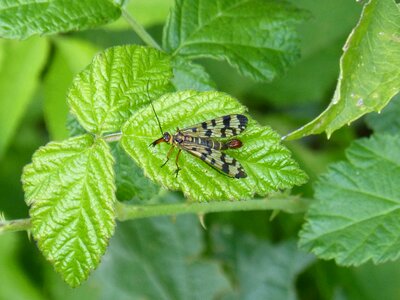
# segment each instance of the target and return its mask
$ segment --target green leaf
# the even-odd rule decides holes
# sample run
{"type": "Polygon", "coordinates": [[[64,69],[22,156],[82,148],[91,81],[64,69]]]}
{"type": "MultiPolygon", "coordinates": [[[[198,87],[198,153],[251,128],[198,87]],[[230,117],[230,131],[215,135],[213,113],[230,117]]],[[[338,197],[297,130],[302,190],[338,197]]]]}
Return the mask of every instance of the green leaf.
{"type": "Polygon", "coordinates": [[[400,129],[400,120],[398,117],[400,113],[400,93],[383,109],[382,113],[372,113],[368,115],[365,120],[368,126],[373,129],[375,133],[386,133],[397,134],[400,129]]]}
{"type": "Polygon", "coordinates": [[[54,56],[44,79],[44,114],[46,125],[52,140],[63,140],[69,136],[66,126],[68,111],[69,110],[66,99],[67,92],[74,75],[83,69],[91,60],[94,55],[97,51],[95,47],[88,43],[78,40],[70,38],[58,38],[53,40],[55,43],[54,56]]]}
{"type": "Polygon", "coordinates": [[[68,99],[72,112],[77,118],[81,125],[89,132],[98,134],[119,131],[121,126],[131,115],[135,111],[153,99],[171,89],[169,81],[172,75],[169,57],[161,52],[154,49],[141,46],[128,45],[110,48],[96,56],[91,64],[83,71],[76,76],[68,95],[68,99]],[[149,85],[149,91],[145,88],[149,85]]]}
{"type": "Polygon", "coordinates": [[[38,84],[39,78],[48,53],[48,42],[44,39],[34,39],[23,42],[0,40],[0,130],[1,134],[0,143],[0,157],[3,155],[30,101],[33,97],[38,84]]]}
{"type": "Polygon", "coordinates": [[[25,167],[23,175],[23,185],[27,203],[30,207],[30,214],[32,222],[32,233],[46,259],[53,263],[55,269],[69,285],[76,287],[89,276],[90,271],[97,267],[101,257],[104,253],[115,226],[114,215],[115,189],[114,182],[113,159],[108,146],[104,141],[99,139],[95,140],[89,135],[84,135],[59,142],[52,142],[38,150],[32,158],[32,164],[25,167]]]}
{"type": "Polygon", "coordinates": [[[103,263],[93,276],[94,284],[101,286],[103,299],[195,299],[216,299],[218,295],[229,289],[229,285],[218,265],[211,261],[199,258],[204,247],[199,224],[195,216],[181,216],[174,220],[164,217],[153,219],[143,219],[119,224],[115,235],[112,239],[103,263]]]}
{"type": "Polygon", "coordinates": [[[313,262],[314,258],[313,256],[297,249],[295,241],[287,241],[274,245],[266,241],[259,240],[250,235],[246,235],[242,233],[236,232],[230,227],[214,228],[213,235],[212,234],[216,254],[218,258],[222,259],[234,275],[236,284],[235,292],[230,295],[229,299],[297,299],[295,283],[297,276],[313,262]]]}
{"type": "Polygon", "coordinates": [[[61,0],[10,0],[0,2],[0,37],[14,39],[24,39],[36,34],[51,34],[76,30],[81,30],[98,26],[119,18],[121,13],[120,6],[115,1],[105,0],[84,0],[86,1],[74,0],[67,1],[61,0]]]}
{"type": "Polygon", "coordinates": [[[172,81],[174,85],[177,90],[189,90],[206,91],[215,90],[216,86],[206,71],[203,66],[194,63],[189,60],[179,57],[177,57],[172,61],[174,74],[174,77],[172,81]]]}
{"type": "Polygon", "coordinates": [[[75,116],[69,113],[68,115],[67,113],[66,127],[69,133],[69,137],[71,137],[85,134],[86,133],[87,133],[85,129],[82,127],[78,121],[75,116]]]}
{"type": "Polygon", "coordinates": [[[237,68],[240,73],[257,80],[272,81],[276,76],[281,74],[300,57],[297,33],[293,30],[296,25],[305,19],[306,13],[283,1],[247,0],[215,1],[189,0],[177,0],[164,29],[163,45],[165,50],[175,55],[191,58],[204,57],[211,57],[217,59],[225,59],[233,66],[237,68]]]}
{"type": "Polygon", "coordinates": [[[400,33],[400,10],[393,0],[371,0],[365,6],[360,20],[358,24],[350,35],[346,43],[344,53],[341,59],[339,81],[331,103],[323,113],[311,122],[287,136],[292,140],[307,135],[320,133],[324,131],[330,136],[336,130],[371,111],[380,111],[400,89],[399,83],[400,79],[400,50],[398,37],[400,33]]]}
{"type": "Polygon", "coordinates": [[[357,141],[346,151],[348,162],[342,162],[331,165],[328,173],[320,178],[315,189],[315,196],[316,200],[310,207],[306,223],[301,233],[301,239],[300,243],[302,247],[315,253],[318,257],[326,259],[333,259],[341,265],[359,265],[369,260],[378,263],[399,258],[400,250],[398,243],[398,233],[400,229],[400,156],[398,150],[400,146],[400,136],[376,135],[371,138],[357,141]]]}
{"type": "Polygon", "coordinates": [[[117,190],[116,195],[118,200],[123,201],[135,199],[142,200],[149,200],[159,192],[159,187],[156,185],[143,175],[143,170],[139,168],[122,148],[118,142],[111,145],[112,152],[115,160],[114,168],[116,175],[116,184],[117,190]]]}
{"type": "MultiPolygon", "coordinates": [[[[201,160],[184,151],[179,158],[179,164],[182,169],[176,177],[175,173],[176,167],[173,159],[161,169],[161,165],[165,162],[167,153],[170,146],[165,143],[157,145],[155,149],[150,148],[149,144],[161,136],[152,107],[147,106],[134,114],[128,122],[123,126],[121,143],[124,148],[145,171],[145,175],[167,188],[173,190],[182,190],[186,197],[200,201],[215,200],[242,199],[251,198],[254,194],[265,195],[275,190],[283,189],[302,184],[307,181],[307,176],[290,156],[290,151],[280,144],[280,136],[268,127],[261,127],[255,121],[250,120],[248,127],[239,137],[244,146],[239,149],[232,149],[226,152],[242,164],[248,175],[247,178],[237,179],[226,176],[211,167],[201,160]]],[[[152,103],[164,130],[174,134],[177,127],[184,128],[224,115],[238,113],[244,113],[246,109],[238,101],[223,93],[186,91],[168,94],[164,95],[152,103]]]]}

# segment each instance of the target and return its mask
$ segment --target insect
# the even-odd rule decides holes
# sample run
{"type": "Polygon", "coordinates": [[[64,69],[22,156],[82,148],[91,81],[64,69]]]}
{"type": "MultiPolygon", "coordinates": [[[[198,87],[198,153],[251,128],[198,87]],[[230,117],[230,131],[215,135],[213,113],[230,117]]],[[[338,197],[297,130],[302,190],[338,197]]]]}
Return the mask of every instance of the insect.
{"type": "Polygon", "coordinates": [[[229,138],[238,135],[245,130],[249,119],[246,116],[239,114],[226,115],[182,129],[177,128],[177,132],[172,135],[168,132],[163,131],[156,113],[152,105],[158,123],[163,136],[150,144],[154,147],[158,144],[165,142],[171,145],[167,155],[167,159],[161,167],[163,167],[169,160],[175,147],[179,149],[175,159],[176,168],[176,176],[180,170],[178,163],[179,156],[183,150],[202,160],[209,165],[214,168],[233,178],[245,178],[247,175],[242,165],[235,159],[222,151],[229,149],[236,149],[242,147],[242,142],[238,139],[232,139],[225,141],[219,141],[215,138],[229,138]]]}

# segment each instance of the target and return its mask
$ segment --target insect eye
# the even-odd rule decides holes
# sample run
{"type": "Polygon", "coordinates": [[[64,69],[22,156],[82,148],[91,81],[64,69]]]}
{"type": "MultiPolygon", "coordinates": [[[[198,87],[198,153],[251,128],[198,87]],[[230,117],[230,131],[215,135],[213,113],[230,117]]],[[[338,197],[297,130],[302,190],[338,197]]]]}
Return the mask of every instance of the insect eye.
{"type": "Polygon", "coordinates": [[[167,131],[165,134],[164,132],[163,138],[165,141],[169,141],[170,139],[170,135],[167,131]]]}

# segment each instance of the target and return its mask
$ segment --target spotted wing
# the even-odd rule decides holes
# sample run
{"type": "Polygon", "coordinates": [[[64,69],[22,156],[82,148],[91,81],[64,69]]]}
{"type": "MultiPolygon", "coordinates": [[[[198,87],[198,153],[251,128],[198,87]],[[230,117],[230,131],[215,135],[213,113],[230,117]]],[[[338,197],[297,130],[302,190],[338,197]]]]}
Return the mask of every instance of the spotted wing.
{"type": "Polygon", "coordinates": [[[249,119],[245,116],[240,114],[230,114],[232,115],[227,115],[207,121],[192,126],[184,129],[180,130],[183,134],[188,134],[193,136],[202,137],[211,137],[222,138],[235,136],[239,134],[244,131],[246,127],[249,119]]]}
{"type": "Polygon", "coordinates": [[[185,143],[180,144],[180,147],[194,156],[199,158],[214,168],[222,172],[231,177],[236,178],[243,178],[248,177],[242,165],[235,159],[225,153],[211,148],[200,144],[191,143],[187,143],[183,142],[185,143]]]}

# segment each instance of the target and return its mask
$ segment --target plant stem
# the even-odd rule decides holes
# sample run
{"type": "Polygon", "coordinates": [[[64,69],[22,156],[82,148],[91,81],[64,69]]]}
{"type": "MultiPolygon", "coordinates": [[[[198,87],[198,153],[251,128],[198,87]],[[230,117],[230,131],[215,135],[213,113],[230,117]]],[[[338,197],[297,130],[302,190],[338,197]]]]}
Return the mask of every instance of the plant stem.
{"type": "Polygon", "coordinates": [[[273,196],[267,199],[263,199],[231,202],[227,201],[199,203],[184,203],[168,204],[146,205],[135,206],[118,202],[116,207],[117,217],[118,221],[124,221],[134,219],[157,216],[168,215],[174,215],[190,213],[203,214],[215,212],[236,211],[261,210],[281,210],[290,213],[302,213],[306,211],[308,206],[308,200],[306,199],[295,196],[286,196],[280,195],[275,197],[273,196]]]}
{"type": "Polygon", "coordinates": [[[121,139],[122,135],[122,133],[120,132],[115,132],[117,133],[113,133],[111,134],[105,135],[102,137],[104,141],[109,142],[119,141],[121,139]]]}
{"type": "Polygon", "coordinates": [[[132,15],[131,15],[124,9],[122,9],[122,15],[131,26],[132,28],[135,32],[145,43],[146,44],[159,50],[162,50],[160,46],[147,32],[142,25],[141,25],[134,19],[132,15]]]}
{"type": "MultiPolygon", "coordinates": [[[[304,213],[307,209],[309,200],[295,196],[277,194],[265,199],[255,199],[243,201],[237,201],[233,202],[229,201],[198,203],[180,203],[168,204],[146,205],[132,205],[116,202],[116,218],[120,221],[124,221],[142,218],[169,215],[174,216],[180,214],[194,213],[200,215],[216,212],[240,211],[259,210],[281,210],[290,213],[304,213]]],[[[7,232],[11,232],[29,230],[31,226],[30,219],[18,219],[16,220],[4,221],[0,222],[0,234],[7,232]]]]}
{"type": "Polygon", "coordinates": [[[31,226],[31,224],[30,219],[16,219],[18,220],[2,221],[0,223],[0,234],[4,233],[5,232],[13,232],[18,231],[29,230],[31,226]]]}

